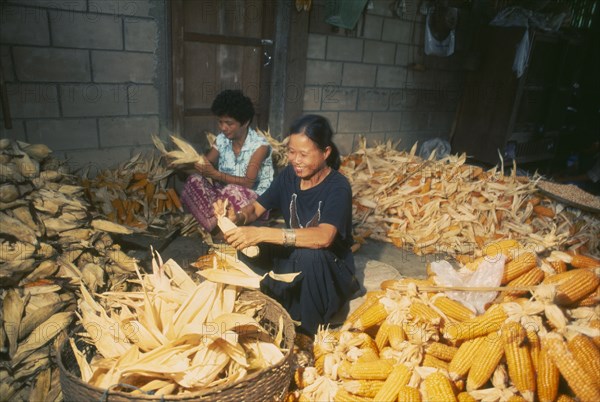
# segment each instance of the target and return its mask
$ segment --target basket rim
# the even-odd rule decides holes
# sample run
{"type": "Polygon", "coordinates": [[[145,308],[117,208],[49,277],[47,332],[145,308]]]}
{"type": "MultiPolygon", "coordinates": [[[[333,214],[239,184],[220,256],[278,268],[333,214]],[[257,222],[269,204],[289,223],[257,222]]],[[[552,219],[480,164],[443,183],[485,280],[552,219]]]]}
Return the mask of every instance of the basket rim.
{"type": "MultiPolygon", "coordinates": [[[[294,344],[290,345],[283,357],[278,363],[245,376],[237,381],[208,388],[204,390],[174,395],[168,395],[158,396],[147,394],[133,394],[109,388],[102,388],[89,384],[66,368],[63,362],[62,354],[64,350],[68,345],[70,339],[73,338],[76,332],[83,330],[83,325],[80,323],[68,333],[56,347],[56,359],[60,371],[60,375],[66,375],[71,380],[92,391],[102,394],[118,396],[126,398],[146,399],[150,401],[163,400],[186,400],[198,397],[206,397],[215,394],[219,394],[231,389],[239,388],[243,386],[247,383],[265,374],[276,370],[291,362],[294,344]]],[[[241,292],[256,293],[280,309],[284,316],[284,326],[287,324],[294,328],[295,335],[295,325],[288,312],[275,300],[259,291],[245,289],[241,292]]]]}

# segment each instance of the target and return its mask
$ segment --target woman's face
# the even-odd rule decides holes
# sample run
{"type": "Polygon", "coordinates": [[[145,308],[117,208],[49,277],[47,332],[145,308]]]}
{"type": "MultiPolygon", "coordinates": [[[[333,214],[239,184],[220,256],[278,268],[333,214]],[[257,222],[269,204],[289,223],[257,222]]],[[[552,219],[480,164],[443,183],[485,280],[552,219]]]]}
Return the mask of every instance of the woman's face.
{"type": "Polygon", "coordinates": [[[249,122],[242,124],[234,118],[226,115],[218,116],[218,127],[221,132],[230,140],[238,139],[243,136],[246,132],[249,122]]]}
{"type": "Polygon", "coordinates": [[[289,135],[288,150],[288,158],[289,162],[293,167],[296,175],[302,179],[310,179],[316,173],[323,169],[326,165],[326,160],[332,150],[329,146],[324,151],[318,148],[316,144],[308,137],[303,132],[289,135]]]}

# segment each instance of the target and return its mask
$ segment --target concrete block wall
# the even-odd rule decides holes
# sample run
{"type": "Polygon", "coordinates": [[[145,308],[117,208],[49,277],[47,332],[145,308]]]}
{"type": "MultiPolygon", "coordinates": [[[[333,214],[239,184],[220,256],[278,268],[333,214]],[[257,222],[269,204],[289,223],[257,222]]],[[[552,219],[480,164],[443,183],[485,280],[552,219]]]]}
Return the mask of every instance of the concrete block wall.
{"type": "Polygon", "coordinates": [[[153,149],[150,133],[160,133],[167,114],[167,82],[166,65],[168,58],[165,48],[167,42],[166,3],[162,0],[1,0],[0,4],[0,61],[9,99],[12,129],[5,128],[4,120],[0,121],[0,136],[35,143],[43,143],[53,149],[55,156],[67,158],[72,168],[104,168],[123,162],[138,152],[153,149]]]}
{"type": "Polygon", "coordinates": [[[325,12],[324,1],[314,1],[310,19],[306,71],[303,113],[315,113],[324,115],[329,119],[336,133],[335,140],[343,154],[356,151],[361,134],[371,144],[388,140],[399,142],[400,149],[410,149],[416,141],[421,142],[437,137],[448,140],[451,131],[465,75],[463,65],[465,58],[461,48],[460,23],[455,55],[448,57],[425,56],[423,50],[425,16],[419,12],[418,7],[421,2],[408,0],[404,2],[406,7],[400,17],[391,11],[397,0],[371,0],[370,6],[353,31],[339,30],[324,22],[325,12]],[[425,65],[425,70],[420,72],[416,65],[425,65]]]}

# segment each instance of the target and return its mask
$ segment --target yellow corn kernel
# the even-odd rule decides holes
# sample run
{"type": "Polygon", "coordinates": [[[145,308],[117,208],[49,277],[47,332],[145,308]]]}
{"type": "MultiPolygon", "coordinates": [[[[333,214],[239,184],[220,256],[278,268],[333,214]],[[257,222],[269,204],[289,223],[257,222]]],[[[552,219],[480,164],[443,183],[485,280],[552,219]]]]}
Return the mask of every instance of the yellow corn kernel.
{"type": "Polygon", "coordinates": [[[593,342],[592,340],[585,335],[581,334],[577,334],[568,340],[567,345],[568,349],[573,355],[577,361],[588,373],[594,380],[594,383],[600,387],[600,351],[593,342]]]}
{"type": "Polygon", "coordinates": [[[352,364],[351,362],[347,360],[343,360],[338,366],[337,371],[337,375],[339,378],[346,379],[350,379],[352,378],[350,372],[351,366],[352,368],[352,364]]]}
{"type": "Polygon", "coordinates": [[[556,402],[577,402],[575,399],[567,395],[563,394],[560,394],[556,400],[556,402]]]}
{"type": "Polygon", "coordinates": [[[378,301],[372,305],[354,322],[353,327],[359,330],[363,331],[376,325],[382,322],[387,318],[388,314],[384,306],[378,301]]]}
{"type": "Polygon", "coordinates": [[[444,401],[451,402],[457,400],[451,383],[449,378],[439,372],[434,372],[425,378],[423,382],[425,392],[429,401],[444,401]]]}
{"type": "MultiPolygon", "coordinates": [[[[506,287],[527,287],[536,285],[540,283],[544,280],[545,275],[543,270],[536,266],[531,269],[527,272],[514,279],[506,284],[506,287]]],[[[528,293],[528,291],[518,290],[520,291],[512,291],[502,292],[501,296],[522,296],[528,293]]]]}
{"type": "Polygon", "coordinates": [[[461,303],[444,296],[434,298],[433,305],[436,307],[449,318],[460,322],[462,321],[466,321],[475,317],[475,313],[467,307],[461,303]]]}
{"type": "Polygon", "coordinates": [[[485,335],[476,338],[468,340],[461,344],[452,360],[450,362],[448,370],[451,378],[456,381],[457,380],[464,377],[468,372],[472,365],[475,359],[479,355],[479,351],[486,339],[485,335]]]}
{"type": "Polygon", "coordinates": [[[420,392],[417,388],[409,386],[402,386],[399,390],[398,395],[397,402],[421,402],[421,396],[420,392]]]}
{"type": "Polygon", "coordinates": [[[358,362],[351,365],[348,371],[352,379],[379,380],[386,380],[393,368],[393,360],[381,359],[380,360],[365,362],[358,362]]]}
{"type": "Polygon", "coordinates": [[[556,274],[561,273],[567,271],[567,266],[565,262],[563,260],[555,258],[548,258],[546,261],[554,270],[556,274]]]}
{"type": "Polygon", "coordinates": [[[449,363],[431,355],[427,353],[426,353],[421,364],[421,366],[427,367],[431,367],[443,369],[447,371],[449,366],[449,363]]]}
{"type": "Polygon", "coordinates": [[[569,305],[583,299],[595,290],[600,283],[600,279],[592,270],[584,269],[575,269],[547,277],[542,284],[557,284],[556,290],[555,303],[561,305],[569,305]]]}
{"type": "Polygon", "coordinates": [[[584,298],[575,303],[574,306],[581,307],[594,307],[600,304],[600,286],[598,286],[595,291],[594,291],[584,298]]]}
{"type": "Polygon", "coordinates": [[[389,343],[392,348],[397,350],[401,350],[401,345],[406,339],[406,335],[402,325],[398,324],[390,324],[388,330],[389,343]]]}
{"type": "Polygon", "coordinates": [[[536,258],[534,253],[530,252],[520,252],[514,259],[509,262],[505,264],[503,277],[500,284],[506,284],[518,277],[527,272],[531,269],[536,266],[536,258]]]}
{"type": "Polygon", "coordinates": [[[506,399],[507,402],[528,402],[528,400],[522,396],[520,395],[513,395],[506,399]]]}
{"type": "Polygon", "coordinates": [[[446,338],[454,341],[470,339],[489,334],[490,333],[499,330],[502,325],[507,318],[507,315],[503,308],[502,304],[494,304],[481,315],[469,320],[462,322],[449,324],[444,329],[446,338]]]}
{"type": "Polygon", "coordinates": [[[379,356],[377,351],[373,349],[369,348],[364,348],[366,349],[362,349],[362,353],[355,362],[365,362],[377,360],[379,359],[379,356]]]}
{"type": "Polygon", "coordinates": [[[381,380],[351,380],[349,381],[344,381],[341,386],[348,392],[352,394],[364,397],[370,398],[374,398],[382,387],[385,381],[381,380]]]}
{"type": "Polygon", "coordinates": [[[554,333],[550,333],[542,339],[542,348],[545,348],[548,354],[559,370],[561,374],[577,397],[583,401],[600,401],[600,388],[593,381],[593,379],[583,368],[568,349],[566,344],[561,335],[554,333]]]}
{"type": "Polygon", "coordinates": [[[323,375],[324,371],[324,364],[325,358],[327,355],[328,354],[324,354],[315,360],[314,366],[316,369],[319,375],[323,375]]]}
{"type": "MultiPolygon", "coordinates": [[[[589,321],[588,326],[589,328],[597,330],[596,331],[596,333],[600,333],[597,331],[600,330],[600,319],[593,319],[589,321]]],[[[595,336],[591,337],[592,340],[597,347],[600,348],[600,334],[599,336],[595,336]]]]}
{"type": "Polygon", "coordinates": [[[369,334],[365,333],[359,333],[356,337],[362,341],[360,345],[360,349],[371,349],[378,353],[379,350],[375,341],[369,334]]]}
{"type": "Polygon", "coordinates": [[[472,391],[478,389],[484,385],[491,377],[503,356],[504,352],[503,346],[498,333],[491,333],[485,337],[485,340],[481,346],[477,351],[477,355],[468,373],[467,382],[467,391],[472,391]]]}
{"type": "Polygon", "coordinates": [[[430,307],[424,303],[419,301],[414,301],[411,305],[409,309],[409,314],[414,320],[430,323],[438,324],[441,320],[441,316],[434,310],[430,307]]]}
{"type": "Polygon", "coordinates": [[[503,325],[501,331],[501,336],[507,363],[508,373],[510,378],[517,389],[526,400],[533,401],[536,387],[536,382],[532,359],[528,348],[526,331],[519,322],[511,321],[503,325]]]}
{"type": "Polygon", "coordinates": [[[338,387],[337,391],[333,398],[334,402],[372,402],[375,400],[371,398],[362,397],[357,395],[351,394],[341,387],[338,387]]]}
{"type": "Polygon", "coordinates": [[[593,268],[600,267],[600,260],[589,256],[578,254],[570,254],[572,258],[570,265],[575,268],[593,268]]]}
{"type": "Polygon", "coordinates": [[[537,393],[539,402],[551,402],[555,400],[558,393],[560,376],[559,370],[550,358],[545,348],[541,348],[538,359],[538,367],[536,371],[537,375],[537,393]]]}
{"type": "Polygon", "coordinates": [[[457,398],[458,402],[477,402],[477,400],[467,392],[460,392],[457,396],[457,398]]]}
{"type": "Polygon", "coordinates": [[[352,327],[356,320],[358,320],[370,307],[376,303],[378,303],[379,299],[385,295],[385,291],[373,291],[369,292],[365,295],[365,299],[362,304],[357,307],[354,311],[349,314],[344,323],[341,330],[346,330],[352,327]]]}
{"type": "Polygon", "coordinates": [[[488,244],[484,247],[483,251],[483,255],[487,257],[493,257],[499,254],[503,254],[506,258],[511,258],[511,253],[516,250],[520,248],[520,244],[516,240],[510,239],[503,239],[488,244]]]}
{"type": "Polygon", "coordinates": [[[378,350],[381,350],[389,344],[389,330],[390,324],[386,319],[380,326],[376,334],[375,338],[375,342],[377,346],[378,350]]]}
{"type": "Polygon", "coordinates": [[[402,363],[394,366],[383,386],[374,398],[375,401],[390,402],[394,402],[397,400],[400,387],[407,385],[412,375],[412,370],[402,363]]]}
{"type": "Polygon", "coordinates": [[[426,346],[426,352],[432,356],[447,362],[451,361],[455,355],[458,349],[457,347],[452,346],[439,342],[432,342],[426,346]]]}
{"type": "Polygon", "coordinates": [[[535,372],[537,372],[539,361],[539,355],[541,348],[541,343],[536,331],[531,329],[526,331],[527,340],[529,345],[529,349],[534,369],[535,372]]]}

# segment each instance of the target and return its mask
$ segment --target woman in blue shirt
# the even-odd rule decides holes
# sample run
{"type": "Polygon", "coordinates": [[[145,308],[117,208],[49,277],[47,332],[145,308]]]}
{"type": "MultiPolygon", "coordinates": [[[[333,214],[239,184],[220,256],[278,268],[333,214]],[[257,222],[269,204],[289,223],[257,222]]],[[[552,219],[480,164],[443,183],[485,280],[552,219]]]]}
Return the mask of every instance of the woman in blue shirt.
{"type": "MultiPolygon", "coordinates": [[[[318,325],[328,323],[332,317],[359,288],[355,275],[354,259],[351,251],[352,239],[352,191],[348,180],[337,170],[340,165],[340,153],[332,140],[333,132],[327,120],[319,115],[307,115],[297,120],[291,127],[288,145],[288,165],[275,179],[269,188],[253,203],[245,207],[236,215],[234,209],[228,209],[226,214],[240,226],[254,221],[268,209],[280,209],[287,225],[284,229],[258,226],[241,226],[225,233],[225,240],[239,250],[252,245],[260,245],[259,257],[247,261],[255,270],[262,271],[273,270],[277,273],[290,273],[301,272],[291,284],[271,280],[267,275],[261,284],[261,290],[280,302],[288,311],[293,319],[301,322],[300,331],[311,335],[316,333],[318,325]]],[[[223,199],[215,203],[215,212],[223,213],[223,199]]]]}
{"type": "Polygon", "coordinates": [[[207,163],[196,163],[194,172],[187,180],[182,192],[182,202],[204,229],[210,232],[216,227],[217,220],[213,208],[213,203],[218,199],[227,199],[236,213],[251,203],[268,188],[273,178],[273,167],[270,146],[265,138],[249,126],[254,116],[254,110],[251,100],[238,90],[225,90],[218,94],[211,106],[211,110],[218,118],[219,133],[213,146],[206,155],[207,163]]]}

